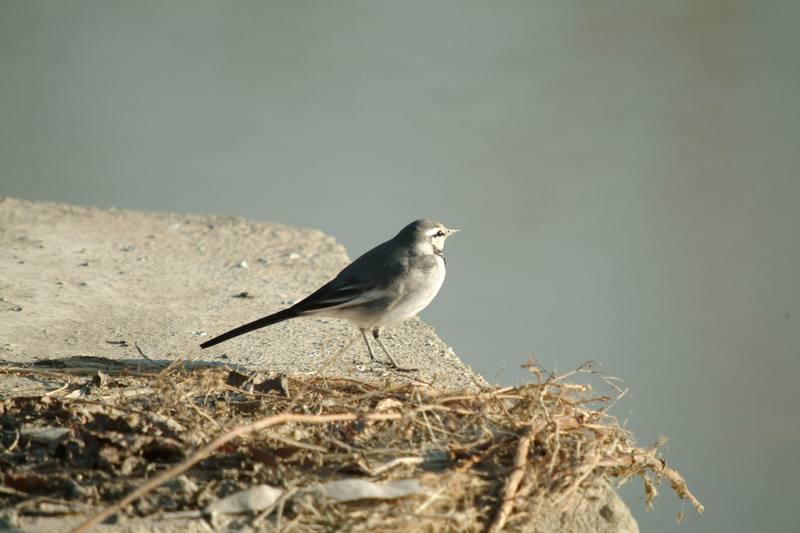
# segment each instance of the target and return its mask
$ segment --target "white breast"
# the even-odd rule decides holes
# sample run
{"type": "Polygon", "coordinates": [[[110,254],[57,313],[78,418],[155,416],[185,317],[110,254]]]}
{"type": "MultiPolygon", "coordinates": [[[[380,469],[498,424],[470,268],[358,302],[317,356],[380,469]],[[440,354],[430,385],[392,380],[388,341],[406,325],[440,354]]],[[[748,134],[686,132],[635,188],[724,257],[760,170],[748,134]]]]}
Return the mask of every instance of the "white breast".
{"type": "Polygon", "coordinates": [[[407,292],[397,302],[394,306],[385,313],[373,327],[382,327],[408,319],[416,315],[430,304],[439,291],[445,278],[446,269],[443,257],[435,256],[437,264],[435,268],[427,272],[419,272],[407,282],[407,292]]]}

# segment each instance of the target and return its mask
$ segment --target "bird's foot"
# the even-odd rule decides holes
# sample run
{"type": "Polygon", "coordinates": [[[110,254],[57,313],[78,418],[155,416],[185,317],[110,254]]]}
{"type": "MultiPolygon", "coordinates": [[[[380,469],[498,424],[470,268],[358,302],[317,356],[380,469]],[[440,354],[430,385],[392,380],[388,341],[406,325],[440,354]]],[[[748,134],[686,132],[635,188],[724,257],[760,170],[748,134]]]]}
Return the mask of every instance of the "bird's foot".
{"type": "Polygon", "coordinates": [[[417,372],[420,370],[417,368],[410,368],[402,367],[393,362],[391,363],[382,363],[390,369],[399,372],[407,373],[412,372],[417,372]]]}

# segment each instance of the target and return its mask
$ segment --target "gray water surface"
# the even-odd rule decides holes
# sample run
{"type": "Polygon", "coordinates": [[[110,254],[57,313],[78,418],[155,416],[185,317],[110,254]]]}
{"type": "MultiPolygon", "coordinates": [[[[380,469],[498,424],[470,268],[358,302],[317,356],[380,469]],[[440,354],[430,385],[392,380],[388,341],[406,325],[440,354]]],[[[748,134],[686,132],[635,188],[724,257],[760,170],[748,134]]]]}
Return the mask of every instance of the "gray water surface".
{"type": "Polygon", "coordinates": [[[800,214],[800,64],[800,4],[791,1],[433,2],[219,2],[194,0],[165,2],[0,1],[0,195],[150,210],[224,213],[321,229],[337,237],[354,256],[391,236],[413,218],[432,216],[464,231],[448,242],[448,278],[436,302],[422,314],[461,357],[492,381],[513,383],[527,378],[519,365],[531,354],[545,367],[566,371],[591,358],[631,387],[615,413],[647,444],[666,434],[670,464],[682,471],[708,511],[700,520],[664,487],[654,513],[644,513],[639,482],[624,492],[644,531],[793,531],[800,425],[797,385],[800,380],[800,214]],[[684,509],[687,521],[676,526],[673,515],[684,509]]]}

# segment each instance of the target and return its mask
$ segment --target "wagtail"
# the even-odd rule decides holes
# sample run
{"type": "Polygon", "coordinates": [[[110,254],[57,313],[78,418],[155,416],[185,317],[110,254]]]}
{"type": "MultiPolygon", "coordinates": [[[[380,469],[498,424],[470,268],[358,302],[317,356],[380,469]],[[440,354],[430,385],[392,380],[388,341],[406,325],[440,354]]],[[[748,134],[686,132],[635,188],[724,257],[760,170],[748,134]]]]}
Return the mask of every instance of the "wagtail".
{"type": "Polygon", "coordinates": [[[201,344],[201,348],[207,348],[251,331],[293,318],[305,316],[321,316],[347,319],[359,328],[370,356],[374,361],[375,355],[366,335],[369,330],[395,368],[400,368],[380,338],[380,328],[411,318],[429,305],[438,292],[445,278],[446,266],[443,250],[446,238],[460,230],[451,229],[436,220],[420,219],[409,224],[394,237],[363,254],[342,270],[337,276],[307,297],[288,308],[233,329],[201,344]]]}

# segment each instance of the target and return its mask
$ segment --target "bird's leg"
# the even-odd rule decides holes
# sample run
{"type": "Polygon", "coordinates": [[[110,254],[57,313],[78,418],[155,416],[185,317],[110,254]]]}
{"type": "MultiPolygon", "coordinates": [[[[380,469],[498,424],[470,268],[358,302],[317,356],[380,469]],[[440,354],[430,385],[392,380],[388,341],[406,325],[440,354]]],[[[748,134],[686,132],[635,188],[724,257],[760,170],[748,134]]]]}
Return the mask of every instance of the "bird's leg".
{"type": "Polygon", "coordinates": [[[399,371],[415,371],[418,369],[410,368],[406,368],[400,367],[396,361],[386,347],[380,338],[380,328],[376,328],[372,330],[372,332],[374,338],[387,356],[391,362],[394,368],[399,371]]]}
{"type": "Polygon", "coordinates": [[[372,360],[376,359],[366,334],[366,329],[362,328],[360,330],[363,338],[368,350],[368,352],[372,360]]]}
{"type": "Polygon", "coordinates": [[[388,357],[391,362],[393,366],[399,368],[399,366],[393,357],[387,349],[382,341],[379,336],[380,332],[380,328],[376,328],[372,330],[373,338],[376,340],[381,348],[388,357]]]}

